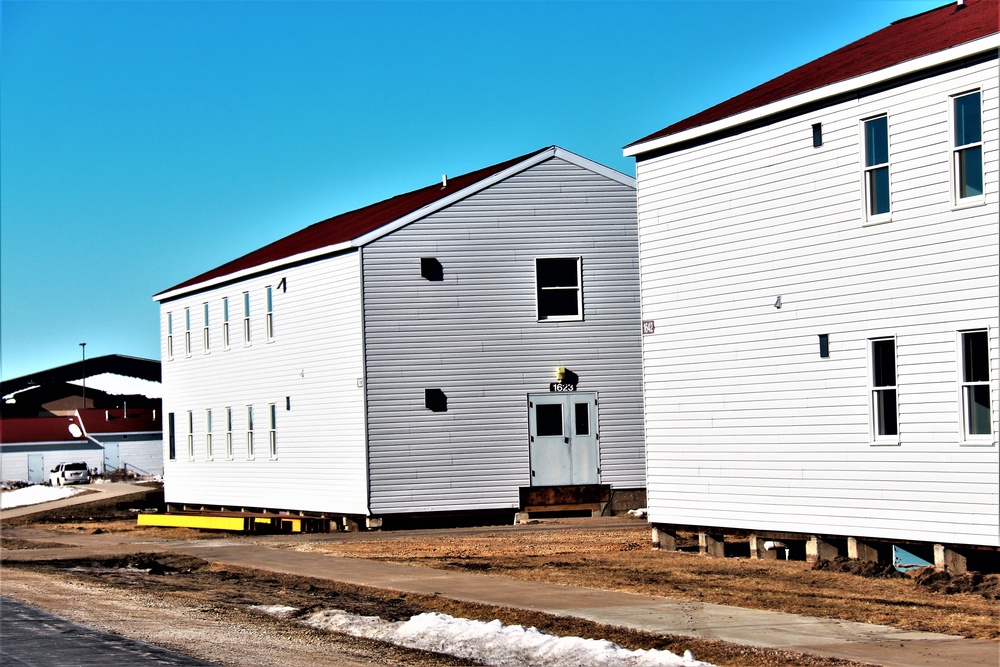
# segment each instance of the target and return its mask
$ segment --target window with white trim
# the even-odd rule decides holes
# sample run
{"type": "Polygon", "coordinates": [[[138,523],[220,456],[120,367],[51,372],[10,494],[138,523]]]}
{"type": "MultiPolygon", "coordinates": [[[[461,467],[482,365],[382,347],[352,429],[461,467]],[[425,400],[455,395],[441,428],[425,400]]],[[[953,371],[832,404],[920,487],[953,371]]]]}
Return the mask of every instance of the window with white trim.
{"type": "Polygon", "coordinates": [[[869,357],[870,367],[870,382],[872,437],[874,442],[892,444],[898,443],[898,422],[896,372],[895,337],[869,339],[870,351],[869,357]]]}
{"type": "Polygon", "coordinates": [[[187,411],[187,424],[188,428],[187,439],[187,448],[188,460],[194,460],[194,440],[193,417],[193,411],[187,411]]]}
{"type": "Polygon", "coordinates": [[[272,342],[274,338],[273,317],[273,291],[271,286],[266,286],[266,338],[268,342],[272,342]]]}
{"type": "Polygon", "coordinates": [[[185,316],[185,357],[191,357],[191,323],[190,308],[184,308],[185,316]]]}
{"type": "Polygon", "coordinates": [[[536,297],[537,317],[538,321],[557,320],[583,320],[583,312],[581,278],[581,261],[579,257],[546,257],[535,259],[536,279],[536,297]]]}
{"type": "Polygon", "coordinates": [[[249,292],[243,292],[243,324],[244,344],[245,346],[250,345],[251,341],[250,305],[250,296],[249,292]]]}
{"type": "Polygon", "coordinates": [[[277,411],[276,404],[269,404],[269,455],[271,459],[275,459],[277,454],[276,445],[276,417],[277,411]]]}
{"type": "Polygon", "coordinates": [[[230,336],[229,323],[230,319],[229,314],[229,297],[223,297],[223,349],[227,351],[230,347],[230,336]]]}
{"type": "Polygon", "coordinates": [[[876,220],[889,214],[891,209],[890,196],[889,151],[888,119],[887,114],[863,122],[864,147],[864,170],[866,211],[868,220],[876,220]]]}
{"type": "Polygon", "coordinates": [[[983,197],[983,154],[981,108],[981,92],[974,92],[953,97],[953,125],[954,129],[953,160],[953,174],[955,182],[955,193],[956,203],[971,203],[983,197]]]}
{"type": "Polygon", "coordinates": [[[990,396],[989,340],[987,330],[961,331],[961,354],[962,364],[960,380],[962,398],[961,402],[963,414],[962,418],[964,439],[969,441],[980,440],[991,441],[992,431],[991,403],[990,396]]]}
{"type": "Polygon", "coordinates": [[[207,355],[210,351],[211,346],[209,325],[210,321],[209,304],[207,302],[203,304],[203,352],[207,355]]]}
{"type": "Polygon", "coordinates": [[[247,420],[246,424],[247,440],[247,459],[254,459],[254,410],[252,405],[248,405],[246,408],[246,416],[247,420]]]}
{"type": "Polygon", "coordinates": [[[172,313],[167,313],[167,347],[166,352],[168,361],[172,360],[173,356],[173,322],[172,313]]]}
{"type": "Polygon", "coordinates": [[[213,460],[214,455],[213,451],[212,432],[213,427],[212,410],[207,408],[205,412],[206,426],[205,438],[206,456],[206,460],[213,460]]]}
{"type": "Polygon", "coordinates": [[[226,407],[226,459],[231,461],[234,457],[233,452],[233,415],[231,407],[226,407]]]}
{"type": "Polygon", "coordinates": [[[168,437],[168,460],[176,460],[176,439],[175,418],[175,414],[171,412],[167,414],[168,437]]]}

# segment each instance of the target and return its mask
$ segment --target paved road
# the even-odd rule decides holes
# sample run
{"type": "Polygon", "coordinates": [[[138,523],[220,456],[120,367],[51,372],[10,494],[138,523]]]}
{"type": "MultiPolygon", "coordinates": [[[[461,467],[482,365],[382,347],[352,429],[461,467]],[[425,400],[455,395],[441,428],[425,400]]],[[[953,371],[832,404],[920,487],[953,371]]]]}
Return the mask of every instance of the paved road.
{"type": "Polygon", "coordinates": [[[193,667],[210,666],[214,664],[137,641],[87,628],[26,604],[0,596],[0,667],[81,667],[119,665],[134,667],[160,666],[193,667]]]}

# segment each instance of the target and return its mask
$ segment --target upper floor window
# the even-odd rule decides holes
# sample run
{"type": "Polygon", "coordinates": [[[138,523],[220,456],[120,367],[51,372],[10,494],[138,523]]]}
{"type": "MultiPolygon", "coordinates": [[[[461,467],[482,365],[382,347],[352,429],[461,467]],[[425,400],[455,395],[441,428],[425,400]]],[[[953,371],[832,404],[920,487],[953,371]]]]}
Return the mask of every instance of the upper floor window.
{"type": "Polygon", "coordinates": [[[251,341],[250,314],[250,296],[249,292],[243,292],[243,322],[244,344],[249,345],[251,341]]]}
{"type": "Polygon", "coordinates": [[[173,359],[173,322],[172,313],[167,313],[167,346],[166,352],[168,361],[173,359]]]}
{"type": "Polygon", "coordinates": [[[864,121],[865,167],[865,190],[867,215],[869,219],[890,213],[890,195],[888,121],[887,116],[884,115],[864,121]]]}
{"type": "Polygon", "coordinates": [[[203,352],[206,354],[210,352],[210,347],[211,343],[210,338],[209,322],[210,322],[209,304],[207,302],[203,304],[203,352]]]}
{"type": "Polygon", "coordinates": [[[185,308],[185,356],[191,356],[191,321],[190,308],[185,308]]]}
{"type": "Polygon", "coordinates": [[[579,257],[572,258],[536,258],[537,320],[579,320],[583,319],[580,261],[579,257]]]}
{"type": "Polygon", "coordinates": [[[272,341],[274,337],[273,320],[273,291],[271,286],[266,287],[266,336],[268,341],[272,341]]]}
{"type": "Polygon", "coordinates": [[[990,381],[988,332],[984,330],[961,332],[961,355],[962,359],[961,382],[964,439],[969,440],[981,440],[990,436],[992,432],[992,424],[990,400],[990,381]]]}
{"type": "Polygon", "coordinates": [[[880,338],[870,340],[870,354],[869,358],[871,369],[870,384],[873,436],[874,442],[894,444],[898,442],[897,397],[895,347],[895,338],[880,338]]]}
{"type": "Polygon", "coordinates": [[[230,345],[229,323],[230,319],[229,312],[229,301],[228,297],[223,297],[223,349],[229,349],[230,345]]]}
{"type": "Polygon", "coordinates": [[[959,203],[983,196],[983,156],[981,110],[981,93],[977,91],[955,97],[953,109],[954,113],[954,133],[953,164],[956,200],[959,203]]]}

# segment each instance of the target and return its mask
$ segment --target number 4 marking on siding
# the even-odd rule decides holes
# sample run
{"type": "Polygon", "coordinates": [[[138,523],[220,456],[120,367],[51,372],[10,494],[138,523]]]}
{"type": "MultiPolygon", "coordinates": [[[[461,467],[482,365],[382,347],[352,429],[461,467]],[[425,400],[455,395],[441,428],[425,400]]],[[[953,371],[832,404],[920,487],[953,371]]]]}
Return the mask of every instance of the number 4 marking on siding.
{"type": "Polygon", "coordinates": [[[654,321],[650,320],[648,321],[642,321],[642,332],[645,336],[645,334],[651,334],[655,332],[655,325],[654,321]]]}

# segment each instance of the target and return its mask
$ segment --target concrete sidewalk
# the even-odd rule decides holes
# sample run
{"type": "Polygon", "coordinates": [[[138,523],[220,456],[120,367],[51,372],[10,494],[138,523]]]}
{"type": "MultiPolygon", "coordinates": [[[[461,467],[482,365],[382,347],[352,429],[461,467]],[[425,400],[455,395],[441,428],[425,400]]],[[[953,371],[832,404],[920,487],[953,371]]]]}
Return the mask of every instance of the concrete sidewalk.
{"type": "Polygon", "coordinates": [[[0,522],[15,518],[43,512],[50,510],[102,501],[111,498],[147,492],[149,487],[128,483],[93,483],[85,485],[71,487],[91,493],[76,494],[67,498],[8,509],[0,510],[0,522]]]}
{"type": "Polygon", "coordinates": [[[435,595],[468,602],[527,609],[657,633],[712,638],[747,645],[790,650],[895,667],[996,667],[1000,661],[1000,643],[967,639],[949,635],[908,631],[882,626],[607,591],[373,561],[275,549],[264,546],[213,541],[162,544],[163,549],[216,562],[404,592],[435,595]]]}

